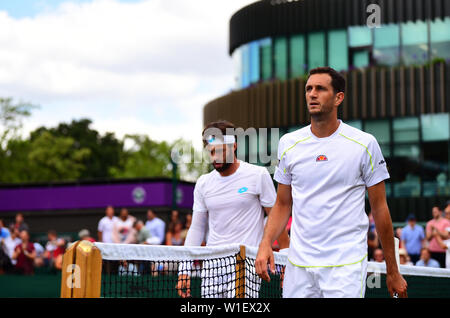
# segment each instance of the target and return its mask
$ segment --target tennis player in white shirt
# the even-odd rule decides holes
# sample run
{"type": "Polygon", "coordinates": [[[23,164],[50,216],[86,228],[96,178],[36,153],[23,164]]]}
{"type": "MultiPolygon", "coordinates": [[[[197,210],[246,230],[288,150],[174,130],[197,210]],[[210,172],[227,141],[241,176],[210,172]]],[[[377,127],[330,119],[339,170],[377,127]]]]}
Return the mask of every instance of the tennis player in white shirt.
{"type": "Polygon", "coordinates": [[[386,283],[391,296],[407,297],[407,284],[399,272],[395,257],[394,237],[391,218],[386,200],[384,180],[389,178],[386,164],[376,139],[371,135],[345,124],[337,118],[338,107],[343,102],[345,95],[345,79],[331,67],[311,69],[305,88],[307,106],[311,117],[311,125],[285,135],[280,139],[278,151],[279,163],[273,178],[278,182],[277,199],[269,217],[264,236],[260,245],[255,266],[260,277],[270,281],[268,271],[274,268],[271,245],[287,223],[292,209],[291,238],[283,290],[283,297],[290,298],[325,297],[338,298],[347,297],[351,298],[364,297],[367,271],[367,235],[369,222],[365,210],[365,192],[367,188],[371,210],[384,252],[387,271],[386,283]]]}
{"type": "MultiPolygon", "coordinates": [[[[227,129],[234,129],[234,124],[225,121],[210,123],[204,130],[205,147],[209,153],[214,170],[200,177],[197,182],[194,191],[193,218],[185,242],[185,246],[200,246],[205,239],[207,246],[229,245],[235,243],[244,244],[257,247],[262,239],[264,228],[264,212],[269,214],[276,198],[276,191],[271,177],[266,168],[250,164],[237,159],[236,154],[237,145],[235,135],[227,135],[227,129]],[[204,237],[208,231],[208,239],[204,237]],[[210,135],[211,131],[215,135],[210,135]]],[[[220,283],[203,280],[202,297],[234,297],[234,289],[232,281],[232,273],[221,276],[220,283]]],[[[190,297],[189,280],[185,275],[180,277],[178,287],[179,295],[183,297],[190,297]]],[[[289,238],[286,231],[280,231],[279,241],[282,248],[289,246],[289,238]]]]}

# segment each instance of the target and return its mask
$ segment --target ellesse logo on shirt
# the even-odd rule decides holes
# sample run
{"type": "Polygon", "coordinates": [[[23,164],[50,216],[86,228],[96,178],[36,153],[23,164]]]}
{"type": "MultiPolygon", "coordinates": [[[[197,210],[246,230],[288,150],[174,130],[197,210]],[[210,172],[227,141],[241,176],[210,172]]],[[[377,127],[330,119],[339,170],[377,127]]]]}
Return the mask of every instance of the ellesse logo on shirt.
{"type": "Polygon", "coordinates": [[[317,155],[316,162],[328,161],[328,159],[326,155],[319,155],[318,157],[317,155]]]}

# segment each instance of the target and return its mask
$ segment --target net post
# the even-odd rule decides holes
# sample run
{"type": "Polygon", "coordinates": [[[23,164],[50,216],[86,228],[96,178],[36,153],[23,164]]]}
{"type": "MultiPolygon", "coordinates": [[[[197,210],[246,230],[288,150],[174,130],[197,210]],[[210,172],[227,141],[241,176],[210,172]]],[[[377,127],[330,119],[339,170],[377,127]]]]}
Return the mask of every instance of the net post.
{"type": "Polygon", "coordinates": [[[84,240],[79,243],[76,250],[76,270],[78,269],[80,273],[79,276],[80,281],[79,288],[75,288],[73,292],[73,298],[99,298],[101,294],[101,280],[102,262],[100,250],[92,243],[84,240]]]}
{"type": "Polygon", "coordinates": [[[76,249],[80,241],[76,241],[66,250],[63,256],[62,268],[61,283],[61,289],[60,298],[72,298],[73,294],[73,290],[76,284],[75,277],[76,273],[75,272],[75,265],[74,267],[75,261],[76,249]]]}
{"type": "Polygon", "coordinates": [[[246,253],[245,246],[241,244],[239,254],[237,254],[236,258],[236,298],[245,298],[245,279],[246,263],[245,265],[246,253]]]}

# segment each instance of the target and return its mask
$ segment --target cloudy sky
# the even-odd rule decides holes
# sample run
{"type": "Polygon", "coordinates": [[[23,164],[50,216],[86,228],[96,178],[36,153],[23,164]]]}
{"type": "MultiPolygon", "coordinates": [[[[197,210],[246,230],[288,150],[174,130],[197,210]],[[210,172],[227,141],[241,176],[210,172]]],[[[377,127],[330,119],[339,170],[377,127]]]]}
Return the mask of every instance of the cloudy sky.
{"type": "Polygon", "coordinates": [[[202,107],[210,100],[228,92],[234,87],[232,62],[227,52],[229,19],[234,12],[256,0],[0,0],[0,97],[13,97],[15,101],[30,102],[40,106],[25,123],[24,134],[42,125],[50,127],[74,119],[89,118],[94,121],[93,127],[101,132],[112,131],[120,138],[125,134],[147,134],[153,139],[171,141],[179,137],[194,141],[196,145],[201,145],[202,107]]]}

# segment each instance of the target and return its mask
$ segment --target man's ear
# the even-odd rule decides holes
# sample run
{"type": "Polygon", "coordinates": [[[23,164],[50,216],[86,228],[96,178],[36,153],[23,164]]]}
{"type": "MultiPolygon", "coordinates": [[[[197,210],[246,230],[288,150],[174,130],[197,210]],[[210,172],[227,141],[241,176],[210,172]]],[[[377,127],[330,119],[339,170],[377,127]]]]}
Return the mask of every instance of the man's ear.
{"type": "Polygon", "coordinates": [[[345,94],[342,92],[338,92],[335,97],[335,106],[337,106],[341,105],[345,97],[345,94]]]}

